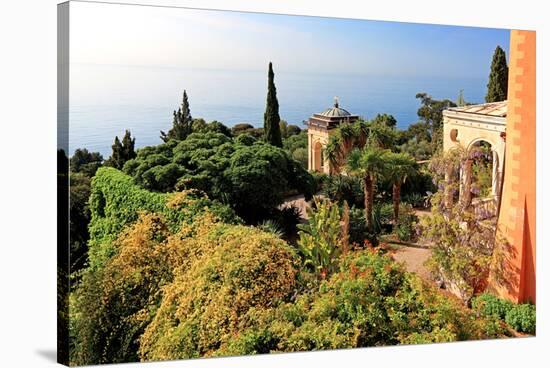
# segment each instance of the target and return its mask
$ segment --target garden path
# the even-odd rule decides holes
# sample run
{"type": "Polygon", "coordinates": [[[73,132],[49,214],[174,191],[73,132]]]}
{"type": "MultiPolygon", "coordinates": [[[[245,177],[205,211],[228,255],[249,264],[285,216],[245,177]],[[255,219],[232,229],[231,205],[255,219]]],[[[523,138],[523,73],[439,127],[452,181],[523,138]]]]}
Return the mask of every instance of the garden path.
{"type": "Polygon", "coordinates": [[[407,271],[416,273],[422,278],[427,281],[431,281],[430,273],[428,269],[424,264],[430,256],[431,250],[428,248],[405,246],[400,245],[394,248],[395,249],[391,254],[395,261],[403,263],[407,271]]]}

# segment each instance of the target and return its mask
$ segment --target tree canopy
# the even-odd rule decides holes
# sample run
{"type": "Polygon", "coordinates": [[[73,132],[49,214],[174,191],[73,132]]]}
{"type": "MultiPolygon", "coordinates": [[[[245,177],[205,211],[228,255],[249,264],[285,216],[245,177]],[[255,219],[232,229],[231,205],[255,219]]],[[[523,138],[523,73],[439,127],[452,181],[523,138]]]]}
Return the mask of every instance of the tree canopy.
{"type": "Polygon", "coordinates": [[[293,190],[305,194],[308,199],[313,193],[314,182],[312,177],[301,164],[291,158],[287,151],[256,139],[246,134],[234,139],[220,133],[209,132],[205,133],[193,133],[181,142],[173,141],[157,146],[141,148],[136,159],[130,161],[124,166],[124,171],[132,176],[137,183],[149,190],[164,192],[193,188],[202,190],[212,198],[228,204],[241,216],[248,221],[254,222],[263,218],[268,213],[282,203],[285,194],[293,190]]]}

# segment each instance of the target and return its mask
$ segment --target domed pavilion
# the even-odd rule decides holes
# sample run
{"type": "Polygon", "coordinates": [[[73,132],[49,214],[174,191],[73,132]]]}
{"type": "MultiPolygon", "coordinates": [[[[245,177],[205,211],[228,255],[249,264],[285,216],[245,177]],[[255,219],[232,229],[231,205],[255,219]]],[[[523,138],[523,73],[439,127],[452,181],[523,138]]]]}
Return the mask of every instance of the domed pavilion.
{"type": "Polygon", "coordinates": [[[308,130],[308,170],[313,171],[321,172],[329,174],[333,171],[328,160],[324,156],[323,152],[329,141],[331,135],[336,131],[335,129],[343,122],[348,122],[352,123],[358,119],[358,115],[354,115],[339,106],[338,98],[335,98],[334,106],[320,113],[313,114],[306,123],[308,130]]]}

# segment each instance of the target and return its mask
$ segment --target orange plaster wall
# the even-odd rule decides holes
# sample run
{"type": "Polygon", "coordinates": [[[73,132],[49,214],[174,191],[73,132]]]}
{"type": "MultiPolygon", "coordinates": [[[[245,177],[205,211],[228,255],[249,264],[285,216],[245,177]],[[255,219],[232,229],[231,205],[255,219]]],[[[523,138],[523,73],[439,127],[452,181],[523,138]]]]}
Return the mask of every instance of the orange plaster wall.
{"type": "Polygon", "coordinates": [[[499,295],[515,302],[536,301],[536,237],[535,233],[536,215],[536,148],[536,41],[535,32],[512,30],[510,41],[509,77],[508,92],[508,108],[506,134],[505,172],[501,206],[498,224],[497,241],[503,243],[500,254],[504,257],[495,262],[502,266],[503,273],[499,279],[494,271],[491,276],[489,287],[499,295]]]}

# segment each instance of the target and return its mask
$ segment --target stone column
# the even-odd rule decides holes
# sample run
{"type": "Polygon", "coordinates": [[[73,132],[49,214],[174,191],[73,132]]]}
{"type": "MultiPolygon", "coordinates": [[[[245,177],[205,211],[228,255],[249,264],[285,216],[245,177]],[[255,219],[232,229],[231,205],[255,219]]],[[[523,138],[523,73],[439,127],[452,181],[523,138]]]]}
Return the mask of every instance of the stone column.
{"type": "Polygon", "coordinates": [[[492,195],[496,197],[498,196],[499,187],[500,179],[499,160],[498,155],[496,150],[493,150],[492,153],[493,162],[492,165],[492,195]]]}
{"type": "Polygon", "coordinates": [[[308,132],[308,170],[311,171],[312,169],[312,149],[311,138],[311,134],[312,133],[308,132]]]}
{"type": "Polygon", "coordinates": [[[473,159],[468,159],[464,161],[462,169],[462,178],[461,176],[463,188],[461,195],[461,200],[462,204],[466,207],[470,205],[472,200],[471,189],[472,171],[472,167],[473,159]]]}

